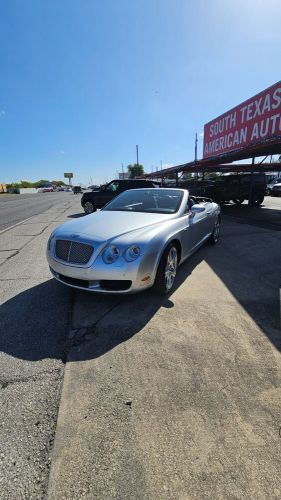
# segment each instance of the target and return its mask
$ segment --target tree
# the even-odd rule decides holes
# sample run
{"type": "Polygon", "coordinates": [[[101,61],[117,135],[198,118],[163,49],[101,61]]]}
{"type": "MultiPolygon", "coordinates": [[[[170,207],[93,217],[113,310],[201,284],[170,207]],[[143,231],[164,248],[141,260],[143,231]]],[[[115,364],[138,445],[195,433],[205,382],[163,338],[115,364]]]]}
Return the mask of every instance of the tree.
{"type": "Polygon", "coordinates": [[[22,180],[21,183],[21,187],[24,188],[31,188],[33,187],[33,183],[29,181],[25,180],[22,180]]]}
{"type": "Polygon", "coordinates": [[[33,183],[34,185],[34,187],[38,188],[50,182],[49,180],[44,179],[40,179],[40,180],[33,183]]]}
{"type": "Polygon", "coordinates": [[[137,164],[129,164],[127,168],[129,173],[129,176],[130,178],[134,178],[145,175],[144,174],[144,169],[143,165],[137,164]]]}

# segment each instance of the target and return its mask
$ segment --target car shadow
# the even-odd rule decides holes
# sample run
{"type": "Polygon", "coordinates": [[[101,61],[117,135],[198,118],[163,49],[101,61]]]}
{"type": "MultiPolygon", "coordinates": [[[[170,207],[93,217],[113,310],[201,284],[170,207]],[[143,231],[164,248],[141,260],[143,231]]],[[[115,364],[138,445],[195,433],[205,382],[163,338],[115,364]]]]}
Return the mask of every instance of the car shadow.
{"type": "Polygon", "coordinates": [[[32,361],[48,358],[63,358],[68,324],[68,317],[72,302],[73,293],[72,289],[66,287],[62,290],[61,285],[53,279],[49,280],[24,291],[2,304],[0,310],[0,350],[14,357],[32,361]]]}
{"type": "MultiPolygon", "coordinates": [[[[74,298],[78,308],[83,303],[84,310],[94,307],[98,312],[98,317],[102,316],[100,311],[109,311],[114,308],[117,315],[120,305],[131,314],[120,315],[120,323],[116,329],[115,314],[111,315],[114,325],[100,335],[96,326],[91,326],[89,330],[96,334],[95,351],[86,350],[83,355],[86,360],[103,354],[117,345],[129,339],[145,326],[161,307],[173,308],[173,301],[169,297],[159,295],[149,290],[139,294],[123,296],[111,295],[102,295],[76,290],[59,283],[55,279],[51,279],[24,291],[2,304],[0,315],[0,350],[16,358],[32,361],[48,358],[64,359],[72,344],[81,343],[80,335],[69,342],[68,331],[71,327],[72,320],[71,315],[73,308],[74,298]]],[[[204,253],[200,251],[202,256],[195,255],[179,269],[176,284],[176,288],[180,287],[203,257],[204,253]]],[[[73,354],[72,359],[81,359],[81,355],[73,354]]]]}
{"type": "Polygon", "coordinates": [[[237,219],[242,223],[253,225],[263,228],[281,231],[281,209],[269,208],[265,205],[255,206],[250,206],[245,203],[241,205],[227,204],[221,205],[222,215],[225,216],[229,216],[237,219]]]}

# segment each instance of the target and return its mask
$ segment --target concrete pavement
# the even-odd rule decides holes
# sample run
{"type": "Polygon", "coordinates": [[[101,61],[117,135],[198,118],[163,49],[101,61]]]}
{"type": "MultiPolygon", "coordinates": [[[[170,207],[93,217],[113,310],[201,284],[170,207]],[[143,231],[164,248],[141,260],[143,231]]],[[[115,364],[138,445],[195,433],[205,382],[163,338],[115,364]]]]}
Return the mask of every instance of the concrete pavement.
{"type": "Polygon", "coordinates": [[[205,246],[180,269],[176,291],[168,298],[157,297],[151,292],[129,297],[102,297],[75,291],[68,352],[48,493],[49,500],[81,498],[92,499],[199,499],[210,498],[277,499],[281,497],[279,475],[281,464],[279,427],[281,406],[280,389],[281,380],[279,287],[280,283],[280,233],[225,220],[221,240],[216,248],[205,246]]]}

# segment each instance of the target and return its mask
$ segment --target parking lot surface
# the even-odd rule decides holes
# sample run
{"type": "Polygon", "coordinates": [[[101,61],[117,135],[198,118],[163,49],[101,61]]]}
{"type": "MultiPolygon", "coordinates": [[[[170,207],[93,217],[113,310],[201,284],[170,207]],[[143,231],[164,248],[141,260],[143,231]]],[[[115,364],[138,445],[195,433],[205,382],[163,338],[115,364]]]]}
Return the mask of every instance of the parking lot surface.
{"type": "MultiPolygon", "coordinates": [[[[280,413],[281,408],[280,391],[281,374],[280,341],[280,231],[270,226],[272,218],[257,211],[250,215],[226,207],[221,239],[215,247],[205,245],[180,268],[174,293],[164,299],[150,291],[134,296],[102,296],[69,289],[50,278],[44,254],[48,235],[57,224],[81,213],[80,199],[73,196],[24,224],[7,232],[1,238],[2,262],[1,271],[2,307],[1,326],[2,402],[0,440],[3,445],[0,456],[1,498],[66,498],[133,499],[280,498],[280,413]],[[13,245],[18,253],[11,254],[13,245]]],[[[267,198],[263,209],[281,213],[281,200],[267,198]]]]}

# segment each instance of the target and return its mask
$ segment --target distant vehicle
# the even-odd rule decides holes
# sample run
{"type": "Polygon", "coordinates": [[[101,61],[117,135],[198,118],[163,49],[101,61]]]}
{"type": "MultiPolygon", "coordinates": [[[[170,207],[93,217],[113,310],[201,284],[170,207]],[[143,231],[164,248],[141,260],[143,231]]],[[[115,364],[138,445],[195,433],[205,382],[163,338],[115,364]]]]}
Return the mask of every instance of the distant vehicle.
{"type": "Polygon", "coordinates": [[[272,188],[270,192],[270,195],[273,196],[281,196],[281,180],[280,178],[280,182],[276,183],[275,184],[272,188]]]}
{"type": "Polygon", "coordinates": [[[98,185],[92,185],[87,188],[89,190],[96,190],[100,188],[100,186],[98,185]]]}
{"type": "Polygon", "coordinates": [[[72,192],[72,188],[71,187],[67,187],[66,190],[66,192],[72,192]]]}
{"type": "Polygon", "coordinates": [[[109,183],[100,187],[100,188],[94,191],[90,192],[89,191],[84,193],[81,199],[81,204],[86,214],[89,214],[94,212],[105,205],[120,193],[129,189],[148,188],[155,188],[159,186],[152,181],[145,180],[141,179],[130,179],[128,180],[113,180],[109,183]]]}
{"type": "Polygon", "coordinates": [[[50,183],[43,183],[45,184],[41,184],[38,188],[37,191],[38,193],[47,192],[53,192],[54,190],[54,188],[52,184],[50,183]]]}
{"type": "Polygon", "coordinates": [[[141,291],[153,286],[160,294],[168,294],[173,288],[178,267],[183,262],[207,240],[214,244],[219,240],[221,218],[219,205],[206,199],[190,197],[187,190],[167,188],[130,189],[116,197],[101,210],[87,217],[76,219],[62,225],[51,234],[47,247],[47,257],[51,272],[57,280],[69,286],[93,292],[110,293],[131,293],[141,291]]]}
{"type": "Polygon", "coordinates": [[[266,190],[266,194],[269,195],[271,194],[272,189],[276,184],[281,183],[281,177],[277,177],[277,176],[273,178],[267,185],[266,190]]]}
{"type": "Polygon", "coordinates": [[[73,194],[78,194],[82,192],[81,186],[74,186],[73,189],[73,194]]]}
{"type": "Polygon", "coordinates": [[[263,202],[266,191],[266,179],[264,173],[253,173],[252,181],[253,179],[252,192],[251,189],[251,173],[242,173],[240,174],[225,174],[202,180],[191,179],[191,180],[182,182],[179,186],[189,189],[191,195],[199,195],[208,197],[219,203],[222,203],[232,201],[236,204],[240,204],[249,199],[251,193],[252,203],[254,205],[259,205],[263,202]]]}

